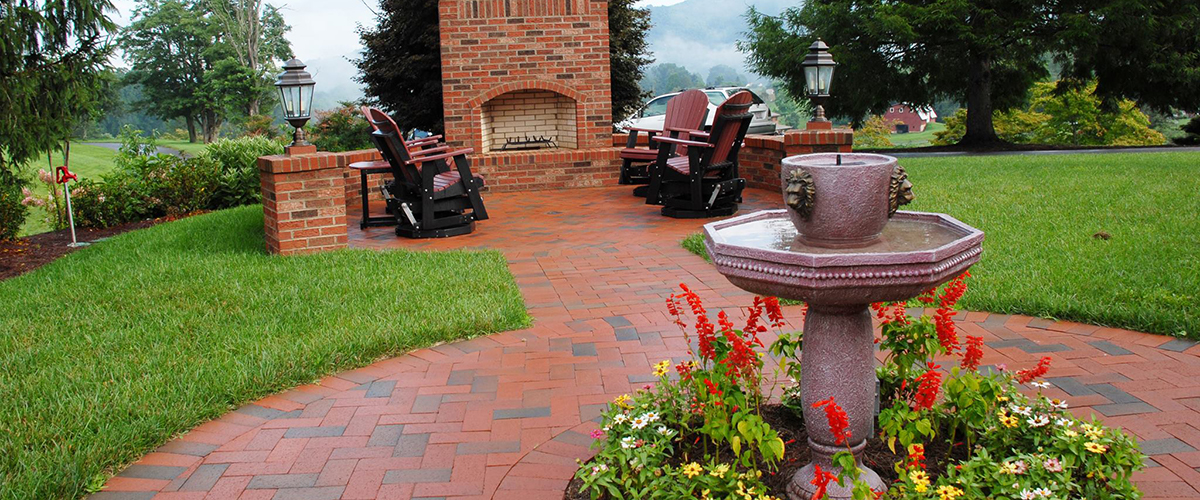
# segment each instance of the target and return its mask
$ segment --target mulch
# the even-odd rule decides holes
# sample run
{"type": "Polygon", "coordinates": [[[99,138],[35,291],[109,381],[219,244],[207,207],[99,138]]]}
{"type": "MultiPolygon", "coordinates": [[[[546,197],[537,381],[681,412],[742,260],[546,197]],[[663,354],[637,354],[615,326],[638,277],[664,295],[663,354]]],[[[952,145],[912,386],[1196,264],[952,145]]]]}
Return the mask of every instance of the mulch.
{"type": "MultiPolygon", "coordinates": [[[[25,237],[14,240],[0,241],[0,280],[11,278],[29,272],[54,261],[78,249],[67,246],[72,242],[69,228],[25,237]]],[[[81,242],[93,242],[100,239],[115,236],[129,231],[149,227],[168,219],[156,219],[134,222],[103,229],[77,229],[77,239],[81,242]]]]}
{"type": "MultiPolygon", "coordinates": [[[[803,421],[784,405],[772,404],[762,406],[762,416],[787,444],[784,457],[775,471],[766,463],[757,463],[757,469],[763,471],[763,482],[769,489],[768,494],[780,498],[788,498],[786,488],[796,471],[808,464],[810,457],[810,451],[807,445],[807,435],[803,421]]],[[[891,452],[885,443],[877,438],[871,438],[859,459],[878,474],[886,484],[891,484],[898,478],[893,465],[906,457],[891,452]]],[[[964,453],[949,454],[949,446],[941,440],[935,440],[926,448],[927,469],[931,476],[935,477],[943,473],[947,462],[963,458],[964,453]]],[[[592,500],[589,492],[582,490],[583,482],[573,478],[564,494],[564,500],[592,500]]],[[[693,440],[693,436],[683,437],[681,449],[677,450],[676,456],[703,457],[703,444],[689,447],[686,443],[693,440]]],[[[726,457],[732,456],[732,451],[726,448],[721,451],[721,456],[726,457]]],[[[582,466],[590,467],[590,461],[582,466]]]]}

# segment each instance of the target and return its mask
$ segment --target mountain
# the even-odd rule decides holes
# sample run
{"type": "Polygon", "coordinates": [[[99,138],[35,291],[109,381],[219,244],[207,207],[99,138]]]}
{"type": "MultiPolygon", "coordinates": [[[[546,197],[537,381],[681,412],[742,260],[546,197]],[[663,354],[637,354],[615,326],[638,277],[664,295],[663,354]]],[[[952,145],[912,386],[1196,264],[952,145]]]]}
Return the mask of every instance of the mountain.
{"type": "Polygon", "coordinates": [[[652,26],[647,38],[656,63],[675,63],[703,76],[707,75],[710,68],[717,65],[727,65],[747,74],[752,73],[746,64],[746,56],[737,50],[736,43],[748,29],[744,17],[751,5],[767,15],[777,15],[785,9],[801,5],[800,0],[687,0],[670,6],[650,7],[652,26]]]}

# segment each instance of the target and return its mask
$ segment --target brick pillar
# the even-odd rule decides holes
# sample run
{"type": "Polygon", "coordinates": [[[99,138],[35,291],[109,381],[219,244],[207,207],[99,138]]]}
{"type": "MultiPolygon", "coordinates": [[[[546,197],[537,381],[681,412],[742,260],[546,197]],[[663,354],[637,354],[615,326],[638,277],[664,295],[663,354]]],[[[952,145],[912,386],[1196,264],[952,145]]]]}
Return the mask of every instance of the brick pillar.
{"type": "Polygon", "coordinates": [[[294,156],[278,155],[258,158],[263,198],[265,235],[267,251],[273,254],[285,255],[314,252],[345,248],[348,241],[346,211],[344,170],[333,153],[317,153],[294,156]]]}
{"type": "Polygon", "coordinates": [[[849,129],[833,129],[829,122],[810,122],[807,129],[787,131],[784,136],[785,156],[815,153],[852,153],[853,131],[849,129]]]}

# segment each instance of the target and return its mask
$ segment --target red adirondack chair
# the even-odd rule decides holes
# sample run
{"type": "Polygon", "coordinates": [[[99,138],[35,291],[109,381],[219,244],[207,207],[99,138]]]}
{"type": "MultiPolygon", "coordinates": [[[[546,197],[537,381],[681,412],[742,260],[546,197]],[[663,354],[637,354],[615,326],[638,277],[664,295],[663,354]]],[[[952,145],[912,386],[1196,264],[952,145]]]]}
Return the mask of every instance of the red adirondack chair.
{"type": "Polygon", "coordinates": [[[662,215],[678,218],[700,218],[731,215],[736,213],[746,181],[737,174],[737,157],[753,116],[749,111],[753,96],[744,90],[729,98],[716,110],[710,134],[691,134],[706,138],[705,142],[659,135],[651,140],[659,142],[657,161],[651,164],[649,189],[646,204],[663,204],[662,215]],[[673,156],[674,151],[681,146],[688,147],[686,155],[673,156]]]}
{"type": "Polygon", "coordinates": [[[376,129],[372,134],[373,141],[392,170],[393,182],[384,188],[384,197],[397,220],[397,235],[413,238],[446,237],[470,233],[474,230],[476,221],[489,219],[480,194],[484,184],[483,178],[473,175],[466,155],[474,153],[470,148],[454,150],[445,145],[437,145],[438,136],[416,141],[403,141],[401,132],[389,116],[373,109],[367,118],[376,129]]]}
{"type": "MultiPolygon", "coordinates": [[[[659,143],[652,139],[659,135],[688,139],[697,131],[702,129],[707,115],[708,97],[703,91],[693,89],[680,93],[669,100],[664,118],[664,130],[656,130],[633,127],[629,129],[629,135],[626,148],[621,151],[622,166],[619,180],[619,184],[649,184],[649,165],[657,160],[659,143]],[[648,147],[637,147],[638,133],[645,133],[650,140],[648,147]]],[[[634,189],[634,195],[641,197],[647,196],[645,186],[634,189]]],[[[681,155],[686,154],[686,146],[681,146],[677,154],[681,155]]]]}

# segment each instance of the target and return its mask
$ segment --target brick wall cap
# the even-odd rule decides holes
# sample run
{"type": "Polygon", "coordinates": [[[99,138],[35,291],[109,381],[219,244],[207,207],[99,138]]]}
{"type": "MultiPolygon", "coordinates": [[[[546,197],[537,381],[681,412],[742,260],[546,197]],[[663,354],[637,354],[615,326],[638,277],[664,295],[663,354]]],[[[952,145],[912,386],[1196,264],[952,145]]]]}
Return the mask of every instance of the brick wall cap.
{"type": "Polygon", "coordinates": [[[258,166],[261,171],[269,173],[289,173],[339,168],[336,160],[344,153],[319,152],[314,154],[288,156],[287,154],[265,156],[258,158],[258,166]]]}

